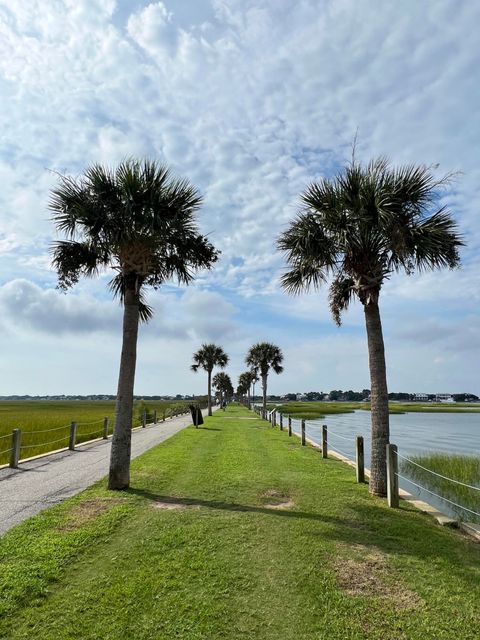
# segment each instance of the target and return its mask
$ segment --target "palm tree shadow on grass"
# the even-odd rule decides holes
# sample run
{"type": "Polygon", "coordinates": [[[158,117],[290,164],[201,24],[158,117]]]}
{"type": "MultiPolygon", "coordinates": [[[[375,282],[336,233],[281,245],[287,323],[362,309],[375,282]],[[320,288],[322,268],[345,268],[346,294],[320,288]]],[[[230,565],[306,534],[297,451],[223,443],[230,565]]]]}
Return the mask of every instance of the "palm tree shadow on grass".
{"type": "Polygon", "coordinates": [[[382,511],[375,505],[358,505],[349,507],[353,517],[341,517],[288,509],[272,509],[266,507],[190,497],[169,496],[143,489],[131,487],[126,492],[153,502],[180,505],[187,507],[200,507],[237,513],[256,513],[281,518],[307,520],[327,526],[306,531],[305,535],[315,537],[319,536],[325,540],[350,546],[357,545],[379,549],[387,554],[417,557],[422,560],[429,557],[432,562],[439,563],[447,562],[454,576],[478,589],[478,573],[480,565],[480,547],[476,547],[475,543],[460,534],[456,537],[452,537],[447,529],[432,524],[428,532],[429,545],[425,543],[425,522],[421,520],[429,516],[419,513],[420,519],[416,521],[412,518],[408,524],[408,536],[405,535],[405,519],[412,514],[403,509],[382,511]],[[472,563],[472,556],[477,556],[477,564],[472,563]],[[472,553],[467,555],[465,547],[469,547],[472,553]]]}

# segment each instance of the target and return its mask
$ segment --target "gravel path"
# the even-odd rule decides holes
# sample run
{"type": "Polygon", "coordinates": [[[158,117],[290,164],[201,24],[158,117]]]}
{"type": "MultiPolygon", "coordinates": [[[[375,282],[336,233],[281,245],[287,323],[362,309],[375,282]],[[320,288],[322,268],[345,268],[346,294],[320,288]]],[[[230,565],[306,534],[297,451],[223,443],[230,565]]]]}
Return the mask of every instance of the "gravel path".
{"type": "MultiPolygon", "coordinates": [[[[84,445],[78,445],[75,451],[64,451],[35,459],[27,462],[20,462],[19,469],[0,468],[0,534],[17,524],[50,506],[78,493],[108,474],[111,439],[84,445]]],[[[144,429],[136,429],[132,434],[132,459],[138,456],[157,444],[162,442],[192,423],[190,413],[155,425],[150,425],[144,429]]]]}

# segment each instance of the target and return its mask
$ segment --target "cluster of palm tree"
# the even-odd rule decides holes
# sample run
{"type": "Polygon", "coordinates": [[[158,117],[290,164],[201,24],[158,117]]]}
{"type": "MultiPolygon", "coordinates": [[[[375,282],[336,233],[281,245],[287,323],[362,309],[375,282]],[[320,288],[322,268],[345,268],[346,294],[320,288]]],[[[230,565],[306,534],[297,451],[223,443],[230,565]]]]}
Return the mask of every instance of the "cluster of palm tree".
{"type": "Polygon", "coordinates": [[[246,354],[245,362],[250,369],[240,374],[238,382],[237,393],[240,397],[246,395],[248,404],[250,405],[252,395],[255,396],[254,388],[257,381],[261,380],[263,401],[263,409],[266,410],[267,389],[268,377],[270,371],[280,374],[283,370],[283,354],[280,348],[272,343],[264,342],[260,342],[253,345],[246,354]]]}
{"type": "MultiPolygon", "coordinates": [[[[459,264],[459,248],[462,244],[450,212],[437,204],[439,191],[451,178],[436,179],[430,167],[408,166],[393,169],[385,159],[381,158],[364,166],[354,160],[336,177],[312,183],[301,196],[302,208],[287,230],[278,239],[278,249],[285,253],[289,269],[282,278],[282,287],[292,295],[330,282],[329,298],[331,310],[337,324],[353,299],[357,298],[363,305],[367,332],[371,385],[372,449],[370,491],[381,496],[386,494],[386,471],[385,452],[389,437],[388,391],[379,301],[381,288],[392,273],[448,267],[453,268],[459,264]]],[[[186,285],[192,281],[197,270],[211,268],[217,260],[219,253],[197,227],[196,214],[203,202],[199,193],[187,180],[174,178],[166,167],[153,161],[130,159],[111,170],[95,163],[79,178],[59,176],[59,185],[52,192],[50,206],[57,229],[64,237],[53,246],[53,263],[58,273],[59,285],[64,291],[76,284],[82,276],[95,277],[102,270],[113,270],[110,289],[123,305],[123,335],[108,486],[113,490],[129,487],[132,414],[137,342],[139,323],[148,321],[154,315],[145,298],[147,287],[157,289],[173,278],[186,285]]],[[[260,378],[265,409],[269,372],[282,373],[282,351],[272,343],[253,344],[244,360],[250,369],[240,376],[239,388],[247,392],[260,378]]],[[[217,366],[223,369],[230,360],[222,348],[212,344],[205,344],[194,354],[193,370],[204,369],[208,375],[208,412],[211,416],[212,370],[217,366]]],[[[231,390],[231,381],[216,374],[214,385],[223,394],[231,390]]]]}
{"type": "MultiPolygon", "coordinates": [[[[270,371],[280,374],[283,370],[283,353],[279,347],[271,343],[263,342],[253,345],[246,354],[245,361],[250,368],[239,376],[237,391],[238,396],[248,395],[248,404],[251,399],[250,390],[260,378],[262,384],[263,408],[266,409],[267,388],[268,376],[270,371]]],[[[224,369],[229,362],[229,357],[221,347],[213,343],[204,344],[193,355],[192,371],[197,372],[200,368],[207,372],[208,415],[212,416],[212,387],[216,388],[220,396],[221,405],[225,397],[233,397],[234,389],[229,375],[224,372],[219,372],[212,378],[214,367],[224,369]]]]}

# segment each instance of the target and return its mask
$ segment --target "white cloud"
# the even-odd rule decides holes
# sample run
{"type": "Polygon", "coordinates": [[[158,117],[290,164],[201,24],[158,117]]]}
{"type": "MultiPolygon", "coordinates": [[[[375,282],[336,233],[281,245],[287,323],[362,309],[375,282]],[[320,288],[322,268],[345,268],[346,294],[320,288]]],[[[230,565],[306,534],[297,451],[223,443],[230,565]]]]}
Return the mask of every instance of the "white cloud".
{"type": "MultiPolygon", "coordinates": [[[[45,270],[48,246],[54,236],[47,208],[49,191],[57,179],[48,169],[77,174],[93,160],[113,164],[128,155],[148,155],[170,163],[179,174],[188,176],[204,192],[205,204],[200,216],[202,229],[223,252],[216,270],[198,277],[199,294],[192,289],[172,307],[160,305],[157,312],[158,329],[195,339],[228,339],[239,353],[253,325],[246,326],[243,315],[204,294],[215,290],[251,303],[262,296],[278,338],[290,341],[278,310],[301,323],[311,316],[329,323],[324,294],[288,300],[277,291],[283,259],[275,252],[275,238],[294,215],[299,194],[313,177],[333,173],[350,154],[353,135],[359,129],[358,155],[363,159],[386,152],[394,162],[440,163],[439,173],[455,170],[462,172],[447,199],[469,244],[464,253],[465,270],[408,278],[395,278],[385,286],[382,298],[386,332],[394,336],[407,309],[420,320],[448,309],[461,323],[477,317],[480,234],[476,207],[480,181],[477,158],[480,135],[476,73],[479,46],[472,25],[480,20],[480,5],[443,0],[430,3],[384,1],[380,7],[368,0],[342,0],[334,3],[317,0],[240,0],[187,3],[176,0],[128,4],[97,0],[51,0],[11,3],[0,0],[0,75],[2,142],[0,149],[0,271],[4,283],[22,277],[47,291],[34,291],[39,305],[52,302],[53,317],[74,327],[74,298],[64,306],[49,290],[55,278],[45,270]],[[207,298],[215,312],[206,313],[202,305],[207,298]],[[197,315],[196,323],[185,314],[197,315]]],[[[91,314],[84,319],[87,328],[106,302],[98,301],[98,285],[90,282],[77,291],[91,297],[91,314]]],[[[361,307],[346,313],[343,335],[362,326],[361,307]]],[[[18,309],[24,332],[34,316],[18,309]]],[[[6,290],[4,303],[13,306],[12,291],[6,290]]],[[[144,335],[154,335],[153,324],[144,335]]]]}

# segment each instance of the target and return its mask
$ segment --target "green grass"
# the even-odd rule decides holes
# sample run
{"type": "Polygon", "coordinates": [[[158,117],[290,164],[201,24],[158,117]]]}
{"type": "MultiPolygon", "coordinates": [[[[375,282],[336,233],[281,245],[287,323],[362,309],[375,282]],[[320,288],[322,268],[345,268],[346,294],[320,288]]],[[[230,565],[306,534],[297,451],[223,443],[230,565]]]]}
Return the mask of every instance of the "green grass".
{"type": "Polygon", "coordinates": [[[364,408],[360,403],[341,403],[319,402],[291,402],[278,406],[278,410],[284,415],[299,419],[314,419],[323,418],[327,415],[351,413],[358,408],[364,408]]]}
{"type": "Polygon", "coordinates": [[[318,452],[259,420],[235,420],[253,415],[244,409],[230,405],[225,413],[218,412],[200,429],[189,428],[133,461],[131,490],[121,493],[107,492],[103,481],[82,494],[27,521],[0,538],[0,635],[1,639],[81,640],[179,640],[322,640],[395,639],[478,640],[480,614],[480,546],[459,533],[438,525],[406,503],[398,510],[390,510],[384,501],[370,496],[366,485],[355,485],[353,469],[335,460],[322,461],[318,452]],[[272,510],[266,504],[292,500],[290,508],[272,510]],[[157,508],[171,502],[186,508],[178,509],[157,508]]]}
{"type": "MultiPolygon", "coordinates": [[[[21,458],[26,458],[45,453],[68,446],[71,421],[77,421],[77,444],[102,436],[104,417],[108,417],[110,424],[109,433],[113,432],[115,401],[0,401],[0,465],[8,463],[11,444],[11,433],[14,428],[22,429],[22,443],[21,458]]],[[[133,426],[141,425],[141,413],[144,407],[152,415],[154,409],[157,409],[157,419],[162,420],[164,413],[166,418],[179,413],[188,405],[188,401],[139,401],[135,403],[133,426]]]]}
{"type": "MultiPolygon", "coordinates": [[[[407,461],[403,461],[401,467],[402,472],[413,480],[434,492],[473,511],[480,513],[480,491],[456,484],[432,474],[425,470],[429,470],[471,486],[480,488],[480,457],[463,455],[449,455],[441,453],[432,454],[412,457],[413,462],[426,468],[423,469],[407,461]]],[[[453,506],[449,507],[455,512],[460,520],[476,523],[480,523],[480,517],[453,506]]]]}

